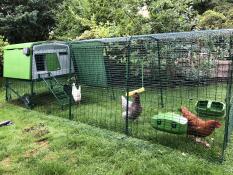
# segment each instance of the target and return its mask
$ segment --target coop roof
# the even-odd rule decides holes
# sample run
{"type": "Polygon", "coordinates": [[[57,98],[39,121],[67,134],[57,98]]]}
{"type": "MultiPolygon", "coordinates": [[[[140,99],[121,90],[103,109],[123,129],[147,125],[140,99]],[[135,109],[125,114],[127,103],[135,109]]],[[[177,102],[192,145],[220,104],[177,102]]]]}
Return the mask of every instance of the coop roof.
{"type": "Polygon", "coordinates": [[[65,44],[65,42],[57,41],[42,41],[38,42],[31,42],[27,43],[13,44],[5,46],[4,49],[5,50],[19,49],[26,48],[31,48],[35,45],[44,44],[56,43],[65,44]]]}
{"type": "Polygon", "coordinates": [[[30,43],[24,43],[16,44],[8,45],[4,47],[4,50],[18,49],[25,48],[31,48],[32,47],[34,43],[32,42],[30,43]]]}
{"type": "Polygon", "coordinates": [[[203,30],[199,31],[181,32],[163,33],[153,34],[143,35],[139,35],[123,37],[105,38],[96,39],[78,40],[73,42],[80,42],[78,43],[87,42],[101,42],[105,43],[122,42],[126,42],[133,39],[148,39],[163,40],[167,40],[188,39],[192,39],[202,37],[219,36],[223,35],[225,36],[229,35],[233,35],[233,29],[222,29],[218,30],[203,30]]]}

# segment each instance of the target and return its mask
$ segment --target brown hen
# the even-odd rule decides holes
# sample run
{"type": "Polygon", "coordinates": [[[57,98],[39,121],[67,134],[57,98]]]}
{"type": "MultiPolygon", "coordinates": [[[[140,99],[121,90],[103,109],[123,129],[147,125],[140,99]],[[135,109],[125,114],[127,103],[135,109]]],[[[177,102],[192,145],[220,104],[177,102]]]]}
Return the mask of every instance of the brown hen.
{"type": "MultiPolygon", "coordinates": [[[[183,116],[188,119],[188,135],[191,135],[197,137],[206,137],[212,134],[216,128],[220,128],[221,127],[221,123],[219,121],[213,120],[204,120],[200,118],[194,114],[189,111],[188,108],[184,107],[181,107],[181,111],[183,116]]],[[[209,147],[209,144],[207,142],[203,142],[199,139],[198,141],[196,137],[196,139],[195,141],[203,144],[208,147],[209,147]]]]}

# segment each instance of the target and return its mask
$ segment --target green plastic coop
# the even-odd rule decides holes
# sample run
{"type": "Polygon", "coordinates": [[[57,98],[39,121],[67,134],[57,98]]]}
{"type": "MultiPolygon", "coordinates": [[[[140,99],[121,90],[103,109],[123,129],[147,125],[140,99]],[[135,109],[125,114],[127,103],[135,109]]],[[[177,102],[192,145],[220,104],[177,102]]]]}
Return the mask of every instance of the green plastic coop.
{"type": "Polygon", "coordinates": [[[29,43],[17,44],[9,45],[4,48],[4,68],[3,73],[4,77],[9,78],[28,80],[35,80],[40,78],[40,75],[44,74],[45,78],[49,76],[46,72],[51,72],[55,76],[65,75],[70,73],[70,68],[69,49],[68,45],[62,42],[36,42],[34,43],[29,43]]]}
{"type": "Polygon", "coordinates": [[[29,43],[15,44],[9,45],[4,48],[4,54],[3,75],[5,79],[6,93],[6,100],[11,100],[13,96],[22,101],[26,107],[31,108],[34,106],[32,98],[33,97],[38,94],[49,92],[54,96],[56,100],[62,108],[70,102],[68,95],[65,91],[63,86],[64,86],[58,78],[63,77],[66,81],[74,71],[73,64],[70,58],[70,52],[69,45],[64,42],[36,42],[34,43],[29,43]]]}

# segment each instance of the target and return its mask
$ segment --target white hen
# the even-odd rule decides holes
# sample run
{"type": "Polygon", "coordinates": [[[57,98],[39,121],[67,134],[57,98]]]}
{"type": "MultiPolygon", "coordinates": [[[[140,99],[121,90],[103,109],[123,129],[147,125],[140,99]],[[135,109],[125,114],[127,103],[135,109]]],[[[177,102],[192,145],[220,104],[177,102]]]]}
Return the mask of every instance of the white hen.
{"type": "Polygon", "coordinates": [[[72,86],[72,94],[73,98],[76,103],[80,103],[81,99],[81,86],[79,86],[78,90],[76,86],[74,82],[72,85],[72,86]]]}
{"type": "MultiPolygon", "coordinates": [[[[137,93],[133,95],[133,101],[128,101],[128,118],[132,120],[133,120],[137,119],[140,115],[142,111],[142,108],[140,102],[140,98],[139,93],[138,95],[137,93]]],[[[122,113],[122,117],[124,118],[126,117],[127,103],[127,99],[123,96],[121,96],[121,103],[123,112],[122,113]]]]}
{"type": "MultiPolygon", "coordinates": [[[[127,99],[123,96],[121,96],[121,101],[123,112],[122,113],[122,117],[125,118],[126,116],[127,103],[127,99]]],[[[132,101],[129,101],[128,104],[129,109],[132,105],[132,101]]],[[[130,115],[130,111],[128,111],[128,115],[130,115]]]]}
{"type": "MultiPolygon", "coordinates": [[[[121,95],[121,100],[122,108],[125,112],[126,110],[127,105],[127,101],[126,97],[122,96],[121,95]]],[[[128,107],[130,108],[133,102],[131,101],[128,102],[128,107]]]]}

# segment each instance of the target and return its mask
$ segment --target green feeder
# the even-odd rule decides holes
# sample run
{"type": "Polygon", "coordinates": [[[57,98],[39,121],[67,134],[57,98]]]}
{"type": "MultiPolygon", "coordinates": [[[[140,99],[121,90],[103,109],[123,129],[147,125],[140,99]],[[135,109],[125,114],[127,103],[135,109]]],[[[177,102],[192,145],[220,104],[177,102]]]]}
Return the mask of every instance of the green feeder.
{"type": "Polygon", "coordinates": [[[195,108],[197,113],[200,117],[207,118],[220,118],[224,116],[225,115],[225,111],[226,107],[224,103],[222,102],[207,100],[201,100],[196,103],[196,107],[195,108]]]}
{"type": "Polygon", "coordinates": [[[174,113],[169,112],[167,113],[159,113],[158,115],[154,115],[152,118],[152,119],[151,123],[154,128],[158,130],[163,131],[170,133],[179,134],[186,134],[187,132],[187,123],[188,123],[187,119],[182,116],[179,115],[174,113]]]}

